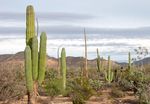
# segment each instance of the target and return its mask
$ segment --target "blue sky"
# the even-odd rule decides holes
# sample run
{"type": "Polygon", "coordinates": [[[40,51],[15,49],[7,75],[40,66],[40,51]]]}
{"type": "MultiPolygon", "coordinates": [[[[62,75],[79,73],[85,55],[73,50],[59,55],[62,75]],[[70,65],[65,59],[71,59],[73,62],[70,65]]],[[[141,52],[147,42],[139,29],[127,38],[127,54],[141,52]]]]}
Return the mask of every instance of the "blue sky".
{"type": "Polygon", "coordinates": [[[106,57],[111,54],[112,59],[119,61],[127,61],[127,55],[129,51],[133,52],[132,51],[139,46],[144,47],[150,48],[150,0],[1,0],[0,3],[0,54],[6,54],[15,53],[19,51],[23,51],[25,46],[25,28],[26,24],[25,19],[26,15],[25,14],[27,5],[32,4],[34,7],[36,14],[37,19],[38,18],[39,22],[40,32],[45,31],[48,37],[48,41],[47,45],[48,45],[47,51],[48,55],[56,57],[57,55],[57,49],[61,46],[66,48],[67,54],[69,56],[84,56],[83,28],[85,27],[86,29],[88,39],[87,44],[88,42],[88,58],[92,59],[96,57],[96,48],[99,48],[102,55],[106,57]]]}

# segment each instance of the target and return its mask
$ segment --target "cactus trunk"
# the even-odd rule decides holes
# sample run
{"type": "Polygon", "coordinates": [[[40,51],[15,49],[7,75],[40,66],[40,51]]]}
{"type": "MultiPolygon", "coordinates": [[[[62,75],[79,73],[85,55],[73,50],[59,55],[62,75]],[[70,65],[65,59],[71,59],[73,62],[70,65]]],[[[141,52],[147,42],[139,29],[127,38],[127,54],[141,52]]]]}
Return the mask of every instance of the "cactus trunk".
{"type": "Polygon", "coordinates": [[[66,66],[67,68],[66,63],[66,55],[65,48],[62,48],[61,55],[61,65],[62,75],[63,89],[64,91],[66,88],[66,66]]]}
{"type": "Polygon", "coordinates": [[[42,32],[40,38],[40,43],[39,56],[39,70],[38,73],[39,71],[38,77],[38,81],[40,85],[43,81],[45,76],[46,62],[46,46],[47,38],[46,33],[42,32]]]}

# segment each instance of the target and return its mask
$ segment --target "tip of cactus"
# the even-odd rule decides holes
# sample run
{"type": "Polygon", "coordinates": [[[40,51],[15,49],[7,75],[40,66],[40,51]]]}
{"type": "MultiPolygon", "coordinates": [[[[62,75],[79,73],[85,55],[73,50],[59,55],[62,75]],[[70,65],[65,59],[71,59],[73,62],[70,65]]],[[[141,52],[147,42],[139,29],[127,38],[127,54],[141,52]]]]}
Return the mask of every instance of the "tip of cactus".
{"type": "Polygon", "coordinates": [[[27,8],[28,9],[33,8],[33,6],[32,5],[28,5],[27,8]]]}
{"type": "Polygon", "coordinates": [[[25,49],[26,51],[30,50],[30,46],[28,44],[25,49]]]}
{"type": "Polygon", "coordinates": [[[44,37],[47,38],[46,32],[42,32],[40,37],[44,37]]]}
{"type": "Polygon", "coordinates": [[[34,7],[32,5],[28,5],[26,10],[27,12],[27,14],[34,12],[34,7]]]}

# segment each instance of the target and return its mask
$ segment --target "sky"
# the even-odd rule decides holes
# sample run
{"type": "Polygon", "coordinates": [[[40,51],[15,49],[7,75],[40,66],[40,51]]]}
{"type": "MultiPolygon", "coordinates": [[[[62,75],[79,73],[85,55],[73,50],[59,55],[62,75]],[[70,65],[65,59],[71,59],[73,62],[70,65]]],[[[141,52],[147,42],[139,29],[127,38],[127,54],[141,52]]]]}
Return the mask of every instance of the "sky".
{"type": "Polygon", "coordinates": [[[113,60],[122,61],[127,61],[127,55],[129,51],[133,51],[136,48],[140,46],[150,49],[150,0],[0,0],[0,45],[1,49],[0,50],[0,54],[8,54],[15,53],[19,51],[23,51],[25,46],[25,28],[26,24],[25,20],[26,6],[29,5],[33,5],[35,12],[39,22],[40,32],[45,31],[48,36],[48,47],[47,51],[48,55],[55,57],[57,56],[57,51],[58,47],[65,47],[67,52],[67,56],[84,56],[83,28],[87,29],[86,30],[88,41],[88,58],[91,59],[96,57],[96,48],[99,48],[102,56],[106,57],[110,54],[113,60]]]}

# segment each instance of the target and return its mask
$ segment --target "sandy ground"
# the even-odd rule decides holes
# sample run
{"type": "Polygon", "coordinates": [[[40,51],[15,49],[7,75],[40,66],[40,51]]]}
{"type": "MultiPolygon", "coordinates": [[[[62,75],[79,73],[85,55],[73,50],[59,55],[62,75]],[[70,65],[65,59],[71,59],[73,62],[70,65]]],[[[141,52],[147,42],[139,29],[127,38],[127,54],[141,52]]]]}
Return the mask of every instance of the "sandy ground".
{"type": "MultiPolygon", "coordinates": [[[[88,104],[137,104],[135,96],[134,97],[132,92],[128,92],[128,93],[125,97],[121,98],[112,98],[109,93],[110,93],[110,90],[105,90],[100,93],[102,93],[99,97],[93,96],[89,99],[90,100],[85,103],[88,104]]],[[[72,104],[71,99],[69,97],[65,97],[59,96],[54,98],[52,102],[50,98],[51,97],[45,96],[39,96],[37,102],[37,104],[72,104]]],[[[0,102],[0,104],[27,104],[27,96],[24,96],[22,99],[18,100],[13,100],[2,102],[0,102]]]]}

